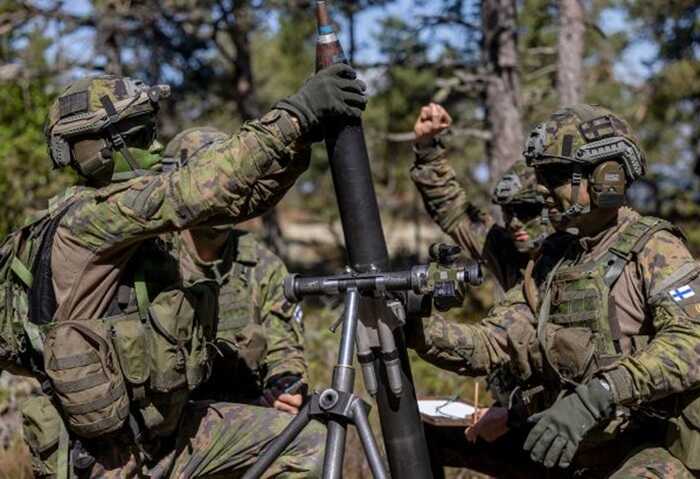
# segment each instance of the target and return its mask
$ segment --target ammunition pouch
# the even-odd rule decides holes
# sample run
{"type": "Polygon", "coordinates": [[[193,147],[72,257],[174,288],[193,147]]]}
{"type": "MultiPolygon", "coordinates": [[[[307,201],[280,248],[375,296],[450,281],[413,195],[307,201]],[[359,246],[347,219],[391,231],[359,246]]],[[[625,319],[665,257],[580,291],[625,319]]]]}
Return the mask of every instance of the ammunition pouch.
{"type": "Polygon", "coordinates": [[[45,367],[51,380],[69,429],[80,437],[98,437],[123,427],[131,411],[137,413],[149,436],[165,436],[175,431],[190,393],[207,379],[211,370],[208,344],[215,332],[216,298],[209,286],[202,284],[183,289],[171,289],[161,292],[148,306],[146,314],[135,312],[94,320],[58,322],[50,331],[46,343],[45,367]]]}
{"type": "Polygon", "coordinates": [[[38,396],[27,399],[23,404],[21,410],[24,438],[32,453],[32,468],[35,475],[39,477],[57,474],[57,460],[62,422],[61,416],[48,397],[44,396],[38,396]]]}
{"type": "Polygon", "coordinates": [[[111,339],[111,332],[108,324],[103,319],[66,321],[57,323],[48,331],[45,347],[45,371],[51,380],[55,396],[60,404],[68,429],[80,437],[93,438],[121,429],[128,416],[130,401],[125,387],[124,378],[111,339]]]}

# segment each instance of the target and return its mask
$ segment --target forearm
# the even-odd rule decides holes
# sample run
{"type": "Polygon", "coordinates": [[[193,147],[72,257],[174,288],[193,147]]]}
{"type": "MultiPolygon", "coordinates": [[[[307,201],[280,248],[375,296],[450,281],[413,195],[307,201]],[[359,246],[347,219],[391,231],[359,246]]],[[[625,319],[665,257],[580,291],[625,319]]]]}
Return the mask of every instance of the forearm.
{"type": "Polygon", "coordinates": [[[262,294],[261,320],[264,328],[268,346],[268,350],[264,360],[266,367],[266,381],[276,376],[287,375],[299,375],[307,378],[308,367],[304,355],[304,343],[302,323],[303,313],[299,304],[289,302],[284,296],[283,289],[284,280],[288,274],[287,268],[281,260],[266,250],[262,255],[261,260],[256,272],[256,279],[259,283],[262,294]]]}
{"type": "Polygon", "coordinates": [[[308,374],[308,366],[305,359],[304,352],[303,336],[299,328],[295,327],[294,318],[280,317],[271,313],[265,320],[263,324],[268,345],[268,350],[264,360],[266,367],[266,381],[276,376],[291,375],[298,375],[306,378],[308,374]]]}
{"type": "Polygon", "coordinates": [[[79,206],[75,212],[67,217],[64,223],[85,246],[104,249],[122,245],[151,236],[213,222],[218,218],[231,222],[240,222],[264,212],[284,194],[308,165],[309,151],[302,143],[301,132],[290,114],[279,110],[274,110],[260,120],[246,124],[237,136],[209,151],[196,161],[179,170],[166,174],[139,178],[126,184],[120,184],[100,190],[95,201],[89,201],[79,206]],[[88,223],[82,218],[91,218],[88,223]]]}
{"type": "Polygon", "coordinates": [[[422,319],[422,327],[416,336],[410,339],[410,345],[418,354],[421,358],[434,365],[443,369],[467,376],[477,376],[489,374],[493,370],[508,361],[508,356],[495,339],[490,329],[482,324],[478,325],[471,325],[450,322],[437,315],[422,319]]]}
{"type": "Polygon", "coordinates": [[[662,328],[645,348],[633,355],[622,360],[616,368],[603,374],[612,387],[616,404],[632,406],[653,401],[675,393],[683,392],[700,386],[700,368],[696,367],[700,359],[700,324],[685,318],[679,318],[677,314],[671,314],[667,309],[657,307],[655,324],[664,323],[662,328]]]}
{"type": "Polygon", "coordinates": [[[449,163],[446,156],[446,150],[439,145],[416,149],[416,160],[410,171],[412,179],[421,195],[425,207],[430,216],[440,227],[447,234],[462,248],[468,250],[475,260],[481,258],[487,232],[493,223],[490,216],[486,213],[480,211],[466,200],[466,192],[456,179],[455,171],[449,163]],[[470,215],[470,210],[474,215],[474,219],[470,215]]]}
{"type": "Polygon", "coordinates": [[[466,217],[466,193],[456,179],[456,174],[447,159],[445,149],[438,145],[416,149],[416,160],[410,171],[411,178],[421,194],[425,208],[435,222],[448,234],[466,217]]]}

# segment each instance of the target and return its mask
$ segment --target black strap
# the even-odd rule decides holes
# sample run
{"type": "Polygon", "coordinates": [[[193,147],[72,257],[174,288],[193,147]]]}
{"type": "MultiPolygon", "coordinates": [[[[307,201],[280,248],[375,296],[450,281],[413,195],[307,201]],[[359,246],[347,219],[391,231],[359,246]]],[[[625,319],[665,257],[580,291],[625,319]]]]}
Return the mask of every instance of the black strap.
{"type": "Polygon", "coordinates": [[[71,207],[71,205],[65,207],[53,218],[48,221],[35,259],[32,266],[33,284],[29,291],[29,321],[34,324],[41,325],[45,325],[51,323],[57,309],[57,303],[53,287],[51,264],[52,254],[52,250],[55,234],[62,218],[71,207]]]}
{"type": "Polygon", "coordinates": [[[123,155],[129,166],[134,172],[140,169],[138,164],[130,153],[124,140],[116,126],[119,119],[119,115],[110,98],[106,95],[99,98],[108,116],[107,122],[105,126],[110,136],[110,139],[113,147],[123,155]]]}

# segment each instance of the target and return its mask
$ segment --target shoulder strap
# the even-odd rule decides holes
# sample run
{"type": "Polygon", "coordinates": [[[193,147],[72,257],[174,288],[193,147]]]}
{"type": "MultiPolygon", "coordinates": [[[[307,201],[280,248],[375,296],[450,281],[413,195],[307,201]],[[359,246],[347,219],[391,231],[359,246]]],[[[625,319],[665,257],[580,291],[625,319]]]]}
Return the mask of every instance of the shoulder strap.
{"type": "Polygon", "coordinates": [[[33,261],[31,273],[33,277],[32,286],[29,290],[29,322],[38,325],[43,325],[51,322],[56,311],[57,305],[53,287],[51,265],[52,248],[55,234],[61,220],[72,204],[69,204],[60,211],[43,226],[44,230],[39,243],[39,248],[33,261]]]}
{"type": "Polygon", "coordinates": [[[642,251],[646,244],[651,238],[655,234],[660,231],[668,231],[681,238],[685,241],[685,237],[679,229],[668,221],[655,217],[645,216],[627,226],[619,235],[615,242],[609,249],[608,255],[603,259],[607,261],[607,271],[604,278],[606,284],[610,289],[620,276],[626,264],[642,251]]]}
{"type": "Polygon", "coordinates": [[[141,261],[134,274],[134,288],[140,320],[145,324],[147,322],[148,314],[148,309],[150,305],[150,301],[149,296],[145,273],[145,264],[141,261]]]}
{"type": "Polygon", "coordinates": [[[612,295],[612,288],[622,273],[626,265],[636,257],[655,233],[665,230],[685,239],[680,230],[668,221],[656,217],[644,216],[626,227],[620,234],[606,255],[602,259],[606,271],[603,280],[609,289],[608,302],[608,319],[611,335],[615,348],[619,353],[620,349],[619,342],[622,336],[621,329],[614,307],[614,299],[612,295]]]}

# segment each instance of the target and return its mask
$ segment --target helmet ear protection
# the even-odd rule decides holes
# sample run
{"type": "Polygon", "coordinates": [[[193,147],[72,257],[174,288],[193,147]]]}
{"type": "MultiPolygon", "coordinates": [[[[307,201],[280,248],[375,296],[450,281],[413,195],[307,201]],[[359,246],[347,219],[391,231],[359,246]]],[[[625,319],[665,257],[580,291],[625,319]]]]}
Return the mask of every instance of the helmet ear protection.
{"type": "Polygon", "coordinates": [[[626,178],[623,165],[616,161],[606,161],[596,166],[589,178],[589,193],[593,204],[600,208],[614,208],[622,206],[625,202],[626,184],[626,178]]]}
{"type": "Polygon", "coordinates": [[[109,180],[114,169],[113,154],[110,143],[105,138],[91,138],[75,142],[71,147],[71,153],[73,158],[80,158],[80,161],[74,161],[73,163],[80,174],[87,178],[109,180]]]}

